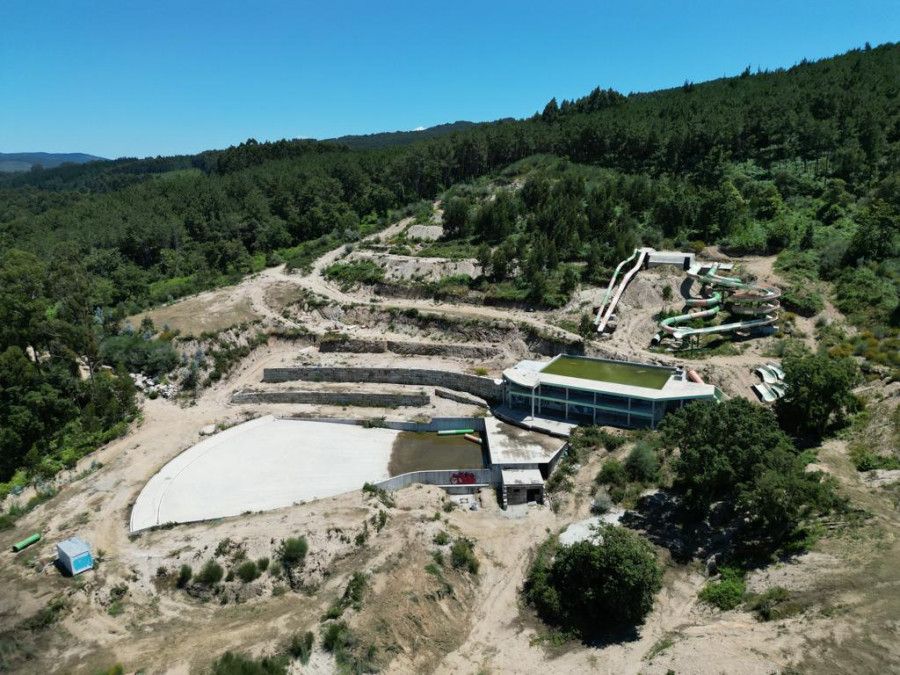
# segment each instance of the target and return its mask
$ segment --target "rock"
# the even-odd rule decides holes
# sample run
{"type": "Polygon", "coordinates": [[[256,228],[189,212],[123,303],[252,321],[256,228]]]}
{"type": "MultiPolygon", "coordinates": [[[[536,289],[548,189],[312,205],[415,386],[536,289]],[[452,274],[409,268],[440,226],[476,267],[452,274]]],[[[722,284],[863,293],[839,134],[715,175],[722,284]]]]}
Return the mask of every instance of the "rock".
{"type": "Polygon", "coordinates": [[[200,430],[199,434],[202,436],[207,436],[216,433],[217,429],[216,425],[211,424],[206,426],[205,426],[200,430]]]}
{"type": "Polygon", "coordinates": [[[717,575],[719,572],[719,566],[722,560],[722,553],[716,553],[709,556],[705,562],[707,575],[711,577],[717,575]]]}

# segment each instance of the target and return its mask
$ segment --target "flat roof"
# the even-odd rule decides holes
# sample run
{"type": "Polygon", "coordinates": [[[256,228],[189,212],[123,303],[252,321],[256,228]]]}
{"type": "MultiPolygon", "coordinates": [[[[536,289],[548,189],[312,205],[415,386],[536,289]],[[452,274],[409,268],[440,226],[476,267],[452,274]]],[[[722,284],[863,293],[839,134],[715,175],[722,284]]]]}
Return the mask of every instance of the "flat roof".
{"type": "Polygon", "coordinates": [[[485,426],[491,463],[495,465],[537,464],[548,462],[564,445],[563,440],[504,423],[493,417],[485,417],[485,426]]]}
{"type": "Polygon", "coordinates": [[[540,470],[536,469],[501,469],[502,481],[504,486],[512,486],[519,485],[526,486],[543,485],[544,483],[540,470]]]}
{"type": "Polygon", "coordinates": [[[56,544],[58,551],[61,551],[71,558],[76,557],[86,552],[90,552],[91,550],[90,544],[86,541],[78,537],[72,537],[56,544]]]}
{"type": "Polygon", "coordinates": [[[618,384],[644,387],[654,389],[661,389],[675,372],[674,368],[612,360],[563,355],[559,355],[543,367],[540,372],[545,374],[571,377],[618,384]]]}
{"type": "MultiPolygon", "coordinates": [[[[674,400],[690,398],[715,398],[716,386],[708,384],[701,384],[685,379],[674,377],[677,369],[649,364],[630,364],[634,366],[644,366],[649,369],[657,369],[666,373],[667,380],[657,388],[582,377],[575,373],[567,374],[556,374],[548,371],[547,367],[561,357],[557,357],[553,361],[547,362],[524,361],[503,372],[503,377],[514,384],[531,389],[543,384],[565,388],[650,400],[674,400]]],[[[601,361],[610,363],[604,360],[578,358],[577,361],[601,361]]],[[[618,362],[625,365],[629,362],[618,362]]]]}

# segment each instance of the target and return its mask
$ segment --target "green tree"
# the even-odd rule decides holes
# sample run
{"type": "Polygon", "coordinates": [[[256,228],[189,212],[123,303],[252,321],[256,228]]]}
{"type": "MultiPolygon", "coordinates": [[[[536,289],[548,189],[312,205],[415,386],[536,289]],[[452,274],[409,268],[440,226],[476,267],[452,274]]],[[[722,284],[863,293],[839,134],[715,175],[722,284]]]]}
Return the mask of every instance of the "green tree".
{"type": "Polygon", "coordinates": [[[574,630],[584,636],[591,636],[610,628],[640,624],[652,609],[655,595],[661,588],[662,570],[658,564],[653,546],[633,531],[604,523],[598,527],[593,538],[567,546],[544,546],[529,571],[524,590],[526,599],[546,622],[574,630]]]}
{"type": "Polygon", "coordinates": [[[792,444],[780,428],[773,413],[742,398],[734,398],[721,403],[702,401],[693,403],[667,416],[660,427],[664,446],[679,452],[674,464],[676,489],[683,493],[683,506],[690,517],[701,517],[712,502],[733,493],[736,487],[751,480],[767,456],[775,450],[796,454],[792,444]]]}
{"type": "Polygon", "coordinates": [[[848,358],[834,358],[825,353],[791,355],[782,361],[787,385],[786,395],[775,404],[779,419],[785,429],[796,434],[818,438],[823,436],[829,423],[833,418],[838,422],[857,404],[852,389],[858,378],[858,370],[854,362],[848,358]]]}
{"type": "Polygon", "coordinates": [[[492,254],[491,247],[484,241],[479,247],[477,253],[477,260],[482,270],[482,275],[486,277],[490,275],[492,260],[492,254]]]}
{"type": "Polygon", "coordinates": [[[443,214],[443,236],[448,239],[454,239],[465,236],[469,233],[469,215],[470,205],[467,199],[459,197],[453,197],[445,204],[443,214]]]}

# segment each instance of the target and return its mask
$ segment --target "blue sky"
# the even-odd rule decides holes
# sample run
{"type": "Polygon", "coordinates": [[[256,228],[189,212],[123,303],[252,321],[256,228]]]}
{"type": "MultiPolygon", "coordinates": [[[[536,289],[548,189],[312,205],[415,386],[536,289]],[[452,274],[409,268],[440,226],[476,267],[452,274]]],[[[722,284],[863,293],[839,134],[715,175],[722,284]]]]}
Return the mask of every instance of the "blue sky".
{"type": "Polygon", "coordinates": [[[627,92],[651,90],[738,73],[747,66],[771,69],[839,53],[864,44],[900,40],[899,0],[812,1],[664,0],[569,2],[498,2],[458,0],[452,2],[231,0],[4,0],[0,5],[0,152],[32,151],[85,152],[108,157],[169,155],[225,147],[251,137],[266,140],[403,130],[463,119],[476,121],[529,116],[552,98],[576,98],[601,85],[627,92]]]}

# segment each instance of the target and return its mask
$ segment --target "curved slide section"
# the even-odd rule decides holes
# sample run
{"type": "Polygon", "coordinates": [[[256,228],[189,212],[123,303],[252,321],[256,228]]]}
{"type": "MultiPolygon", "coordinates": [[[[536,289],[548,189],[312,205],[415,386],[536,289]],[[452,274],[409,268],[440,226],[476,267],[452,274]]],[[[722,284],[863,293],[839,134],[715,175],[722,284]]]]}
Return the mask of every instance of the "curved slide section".
{"type": "MultiPolygon", "coordinates": [[[[711,307],[705,311],[688,313],[662,320],[659,324],[660,329],[678,339],[694,335],[724,333],[761,327],[773,324],[777,321],[776,311],[780,308],[780,289],[770,284],[745,283],[741,278],[718,275],[718,264],[712,264],[704,274],[702,265],[693,265],[687,272],[688,277],[714,289],[712,296],[705,298],[691,298],[684,302],[689,307],[711,307]],[[731,312],[737,315],[753,317],[744,320],[700,328],[677,328],[678,324],[695,319],[707,318],[718,313],[726,293],[731,293],[727,300],[731,312]]],[[[657,343],[663,336],[662,332],[653,339],[657,343]]]]}

